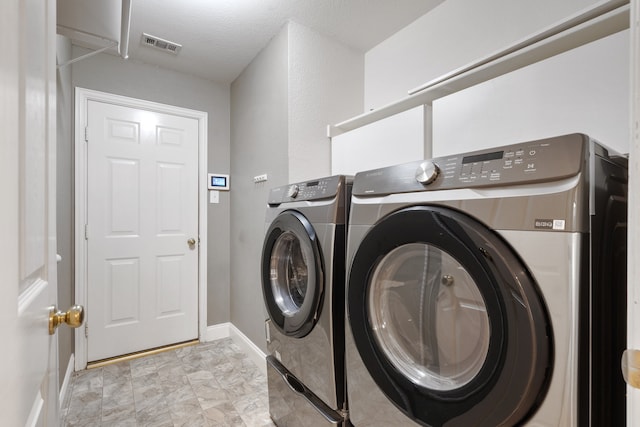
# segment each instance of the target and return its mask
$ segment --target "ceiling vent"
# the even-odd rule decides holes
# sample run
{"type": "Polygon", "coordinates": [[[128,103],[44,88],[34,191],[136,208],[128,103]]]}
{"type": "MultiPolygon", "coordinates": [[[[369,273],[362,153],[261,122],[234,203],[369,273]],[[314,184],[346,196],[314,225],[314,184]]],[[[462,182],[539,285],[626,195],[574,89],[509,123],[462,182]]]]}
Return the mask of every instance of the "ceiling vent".
{"type": "Polygon", "coordinates": [[[172,42],[143,32],[141,42],[142,45],[152,47],[161,50],[165,52],[170,53],[177,55],[182,47],[182,45],[172,42]]]}

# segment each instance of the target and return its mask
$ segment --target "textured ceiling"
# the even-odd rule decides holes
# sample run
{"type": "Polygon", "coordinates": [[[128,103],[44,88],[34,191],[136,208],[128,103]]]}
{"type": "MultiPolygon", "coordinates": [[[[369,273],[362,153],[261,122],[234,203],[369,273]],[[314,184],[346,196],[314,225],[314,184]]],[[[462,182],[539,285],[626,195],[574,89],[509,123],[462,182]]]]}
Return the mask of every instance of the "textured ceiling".
{"type": "Polygon", "coordinates": [[[350,47],[365,52],[426,13],[445,0],[184,0],[178,1],[156,0],[132,0],[131,23],[129,50],[130,58],[223,83],[232,82],[288,20],[293,20],[337,40],[350,47]],[[143,32],[183,45],[177,56],[156,50],[140,43],[143,32]]]}

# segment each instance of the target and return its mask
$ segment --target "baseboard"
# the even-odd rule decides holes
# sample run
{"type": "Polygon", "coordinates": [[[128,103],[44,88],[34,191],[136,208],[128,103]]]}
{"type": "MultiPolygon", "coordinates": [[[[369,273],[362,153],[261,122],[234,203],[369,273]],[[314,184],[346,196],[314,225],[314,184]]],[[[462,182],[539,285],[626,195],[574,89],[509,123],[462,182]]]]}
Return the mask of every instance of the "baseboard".
{"type": "Polygon", "coordinates": [[[202,340],[207,341],[211,341],[230,337],[233,341],[258,367],[263,374],[266,375],[266,354],[257,346],[244,334],[236,327],[231,323],[227,322],[222,324],[212,325],[207,327],[205,336],[202,340]]]}
{"type": "Polygon", "coordinates": [[[234,343],[239,346],[258,367],[265,376],[267,375],[266,358],[266,354],[245,335],[237,328],[232,324],[230,324],[230,336],[234,343]]]}
{"type": "Polygon", "coordinates": [[[72,375],[74,371],[75,361],[75,357],[73,353],[72,353],[69,360],[68,364],[62,384],[60,390],[60,408],[62,409],[65,401],[72,375]]]}
{"type": "Polygon", "coordinates": [[[202,339],[206,342],[221,339],[230,337],[230,329],[231,323],[227,322],[219,324],[207,326],[205,335],[202,339]]]}

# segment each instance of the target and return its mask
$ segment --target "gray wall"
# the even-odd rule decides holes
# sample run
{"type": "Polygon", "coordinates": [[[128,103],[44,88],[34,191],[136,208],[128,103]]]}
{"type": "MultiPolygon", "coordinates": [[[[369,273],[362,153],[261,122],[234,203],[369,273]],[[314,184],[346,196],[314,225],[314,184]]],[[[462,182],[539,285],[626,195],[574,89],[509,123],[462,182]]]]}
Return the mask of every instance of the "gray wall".
{"type": "Polygon", "coordinates": [[[364,86],[364,54],[350,49],[295,22],[289,22],[231,85],[232,211],[232,257],[231,322],[259,347],[266,351],[264,331],[265,313],[261,289],[260,266],[266,204],[269,189],[292,182],[330,175],[330,143],[326,135],[326,125],[334,122],[340,117],[354,115],[361,111],[364,86]],[[265,173],[270,177],[266,183],[254,184],[253,177],[265,173]]]}
{"type": "MultiPolygon", "coordinates": [[[[72,64],[72,80],[73,86],[162,103],[208,112],[208,138],[209,172],[229,173],[229,129],[230,123],[229,86],[130,60],[106,54],[99,54],[72,64]]],[[[221,192],[219,204],[208,204],[208,295],[207,308],[209,325],[228,322],[230,317],[229,306],[229,286],[230,280],[229,261],[229,229],[230,197],[228,192],[221,192]]],[[[73,53],[74,58],[89,51],[74,46],[73,53]]]]}
{"type": "MultiPolygon", "coordinates": [[[[72,238],[73,222],[73,199],[72,195],[73,177],[72,169],[73,165],[72,121],[73,93],[71,78],[71,67],[63,67],[57,71],[57,166],[56,175],[57,197],[56,211],[57,227],[57,253],[63,258],[58,264],[57,274],[58,290],[58,309],[65,310],[74,304],[73,297],[74,293],[73,244],[72,238]]],[[[59,342],[59,368],[60,382],[62,383],[74,347],[74,334],[72,329],[63,327],[56,330],[59,342]]],[[[64,63],[71,58],[71,42],[65,37],[57,36],[57,63],[64,63]]]]}
{"type": "Polygon", "coordinates": [[[265,318],[259,272],[261,249],[264,231],[265,212],[268,188],[288,183],[288,71],[288,31],[285,27],[252,62],[231,85],[231,183],[232,187],[231,258],[232,283],[231,294],[231,322],[259,347],[265,350],[264,323],[265,318]],[[268,182],[253,184],[253,177],[264,173],[268,174],[268,182]]]}
{"type": "MultiPolygon", "coordinates": [[[[288,183],[293,173],[299,180],[330,174],[330,143],[325,134],[327,125],[343,117],[357,114],[362,110],[364,62],[364,54],[350,49],[294,23],[288,23],[243,72],[230,87],[156,67],[102,53],[80,61],[72,65],[72,86],[90,89],[209,112],[209,172],[231,173],[231,192],[221,192],[220,204],[209,204],[208,325],[230,322],[258,346],[265,351],[264,324],[265,314],[259,275],[267,194],[270,188],[288,183]],[[253,177],[265,173],[270,177],[266,183],[254,184],[253,177]],[[313,151],[311,158],[304,158],[305,146],[313,151]]],[[[73,57],[88,53],[86,49],[73,47],[73,57]]],[[[70,182],[61,192],[71,198],[70,182]]],[[[65,111],[71,114],[70,106],[64,106],[65,111]]]]}
{"type": "Polygon", "coordinates": [[[364,93],[364,54],[354,50],[305,26],[292,21],[288,24],[289,38],[288,116],[289,142],[289,182],[297,182],[331,175],[331,155],[330,142],[326,135],[326,127],[361,112],[364,93]]]}

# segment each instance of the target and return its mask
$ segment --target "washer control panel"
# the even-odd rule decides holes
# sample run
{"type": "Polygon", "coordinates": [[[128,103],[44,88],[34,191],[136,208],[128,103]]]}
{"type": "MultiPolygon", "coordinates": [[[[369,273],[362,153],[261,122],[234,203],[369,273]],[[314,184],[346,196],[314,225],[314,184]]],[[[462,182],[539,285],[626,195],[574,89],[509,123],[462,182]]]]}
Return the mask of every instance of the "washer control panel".
{"type": "Polygon", "coordinates": [[[340,185],[344,185],[344,176],[337,175],[303,182],[290,184],[285,186],[275,188],[271,190],[269,195],[268,204],[275,205],[287,202],[315,200],[336,197],[340,185]]]}
{"type": "Polygon", "coordinates": [[[574,134],[565,136],[521,143],[497,148],[441,157],[425,161],[420,161],[357,173],[354,181],[353,194],[368,195],[431,190],[516,185],[555,180],[573,176],[582,169],[589,137],[581,134],[574,134]]]}
{"type": "MultiPolygon", "coordinates": [[[[488,153],[465,155],[449,156],[439,160],[444,163],[444,171],[443,178],[469,184],[477,182],[486,182],[505,181],[510,182],[528,180],[539,172],[540,161],[545,161],[545,152],[549,145],[544,144],[493,151],[488,153]]],[[[550,163],[553,159],[546,159],[546,163],[550,163]]]]}

